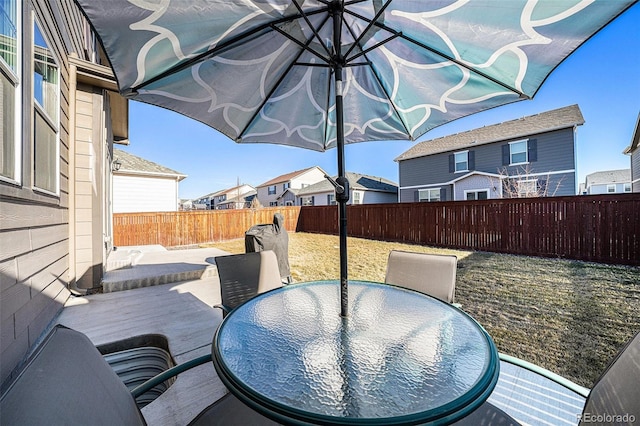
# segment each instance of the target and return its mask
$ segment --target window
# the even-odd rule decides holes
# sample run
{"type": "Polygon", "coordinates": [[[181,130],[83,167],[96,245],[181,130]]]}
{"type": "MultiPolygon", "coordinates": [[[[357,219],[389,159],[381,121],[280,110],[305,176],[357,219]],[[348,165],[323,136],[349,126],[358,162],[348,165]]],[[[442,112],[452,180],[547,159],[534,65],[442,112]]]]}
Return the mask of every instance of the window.
{"type": "Polygon", "coordinates": [[[418,201],[423,202],[431,202],[440,201],[440,188],[436,188],[432,189],[422,189],[418,191],[418,201]]]}
{"type": "Polygon", "coordinates": [[[276,206],[279,204],[275,201],[271,201],[270,203],[269,201],[269,206],[272,207],[276,206]]]}
{"type": "Polygon", "coordinates": [[[353,197],[352,204],[361,204],[361,199],[362,193],[359,191],[353,191],[352,193],[353,197]]]}
{"type": "Polygon", "coordinates": [[[328,194],[327,197],[327,204],[330,205],[335,205],[336,203],[335,194],[328,194]]]}
{"type": "Polygon", "coordinates": [[[625,183],[624,186],[624,192],[631,192],[631,183],[625,183]]]}
{"type": "Polygon", "coordinates": [[[518,142],[512,142],[509,144],[510,154],[510,164],[522,164],[528,162],[527,149],[527,141],[520,141],[518,142]]]}
{"type": "Polygon", "coordinates": [[[0,130],[0,177],[16,182],[20,181],[21,154],[19,129],[21,128],[20,123],[21,118],[19,105],[20,81],[21,69],[20,71],[21,57],[20,38],[17,36],[20,30],[20,21],[18,17],[18,0],[0,0],[0,114],[3,124],[0,130]]]}
{"type": "Polygon", "coordinates": [[[268,187],[268,193],[269,195],[273,195],[276,194],[276,185],[272,185],[268,187]]]}
{"type": "Polygon", "coordinates": [[[616,185],[614,184],[610,184],[608,185],[607,186],[607,193],[615,193],[616,191],[616,185]]]}
{"type": "Polygon", "coordinates": [[[59,68],[37,22],[34,22],[34,72],[33,76],[34,116],[34,186],[39,189],[54,193],[58,192],[59,164],[58,127],[59,95],[59,68]]]}
{"type": "Polygon", "coordinates": [[[284,183],[283,186],[283,191],[289,188],[290,188],[290,182],[286,182],[288,183],[284,183]]]}
{"type": "Polygon", "coordinates": [[[305,206],[312,206],[314,205],[314,201],[313,196],[309,196],[311,197],[302,197],[302,201],[301,199],[302,204],[300,205],[305,206]]]}
{"type": "Polygon", "coordinates": [[[460,172],[467,171],[469,170],[468,161],[468,151],[463,151],[465,152],[458,152],[454,154],[455,162],[455,173],[460,172]]]}
{"type": "Polygon", "coordinates": [[[489,191],[490,190],[487,189],[483,190],[471,190],[465,191],[465,199],[468,200],[487,200],[489,191]]]}
{"type": "Polygon", "coordinates": [[[517,182],[518,196],[522,198],[527,197],[532,197],[537,195],[537,180],[522,180],[517,182]]]}

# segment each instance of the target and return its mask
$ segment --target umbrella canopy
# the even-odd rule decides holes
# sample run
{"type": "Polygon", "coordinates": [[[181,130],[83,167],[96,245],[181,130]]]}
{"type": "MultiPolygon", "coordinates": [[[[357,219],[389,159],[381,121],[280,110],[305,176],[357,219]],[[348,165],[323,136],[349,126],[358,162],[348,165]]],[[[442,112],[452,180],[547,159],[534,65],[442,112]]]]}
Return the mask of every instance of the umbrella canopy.
{"type": "Polygon", "coordinates": [[[174,110],[211,126],[237,142],[260,142],[295,146],[321,151],[338,146],[337,199],[339,203],[343,315],[346,311],[346,206],[349,192],[344,173],[343,144],[363,141],[403,139],[414,140],[430,129],[466,115],[533,96],[552,70],[579,46],[636,1],[628,0],[441,0],[76,0],[97,32],[117,78],[121,92],[133,99],[174,110]]]}

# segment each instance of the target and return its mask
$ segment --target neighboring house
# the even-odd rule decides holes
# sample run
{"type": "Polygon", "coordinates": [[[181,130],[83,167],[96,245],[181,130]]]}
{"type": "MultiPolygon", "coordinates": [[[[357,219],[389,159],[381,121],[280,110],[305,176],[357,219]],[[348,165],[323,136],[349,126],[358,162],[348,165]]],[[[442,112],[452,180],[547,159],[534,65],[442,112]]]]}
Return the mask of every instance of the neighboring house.
{"type": "Polygon", "coordinates": [[[72,290],[83,291],[100,286],[107,255],[112,250],[111,185],[112,148],[114,143],[128,143],[128,102],[118,94],[116,81],[102,56],[90,27],[72,0],[2,0],[0,4],[0,113],[1,118],[0,133],[0,296],[1,303],[0,383],[7,383],[18,365],[60,311],[72,290]]]}
{"type": "Polygon", "coordinates": [[[319,167],[315,166],[313,167],[296,171],[286,174],[277,177],[257,186],[257,197],[261,205],[266,207],[282,205],[295,205],[295,195],[291,195],[287,197],[282,197],[283,193],[289,189],[297,190],[311,185],[324,180],[326,172],[319,167]]]}
{"type": "Polygon", "coordinates": [[[180,201],[179,210],[184,211],[189,211],[194,209],[193,201],[189,199],[181,199],[180,201]]]}
{"type": "Polygon", "coordinates": [[[582,194],[589,195],[613,193],[629,193],[632,191],[631,176],[631,170],[627,169],[622,169],[620,170],[614,170],[595,172],[588,175],[586,177],[582,194]]]}
{"type": "Polygon", "coordinates": [[[254,189],[254,191],[246,193],[242,195],[233,197],[234,196],[229,196],[226,200],[219,203],[215,208],[219,210],[240,209],[250,208],[253,201],[257,194],[257,193],[254,189]]]}
{"type": "Polygon", "coordinates": [[[194,200],[193,201],[193,208],[197,210],[207,210],[212,209],[213,203],[213,199],[214,195],[218,192],[213,192],[215,193],[210,193],[194,200]]]}
{"type": "Polygon", "coordinates": [[[215,193],[211,196],[211,209],[239,209],[248,207],[247,200],[249,204],[258,191],[252,186],[247,184],[243,184],[232,188],[222,190],[215,193]]]}
{"type": "MultiPolygon", "coordinates": [[[[355,173],[347,172],[346,176],[349,182],[350,190],[350,196],[348,204],[366,204],[389,203],[396,203],[398,198],[397,194],[398,190],[397,184],[383,178],[364,175],[355,173]]],[[[290,192],[296,196],[296,205],[306,206],[321,205],[336,205],[335,189],[331,183],[325,178],[324,180],[304,188],[290,192]]],[[[287,197],[289,193],[284,193],[283,198],[287,197]]]]}
{"type": "Polygon", "coordinates": [[[625,149],[624,154],[630,155],[630,179],[632,192],[640,192],[640,114],[639,112],[630,146],[625,149]]]}
{"type": "Polygon", "coordinates": [[[469,200],[498,198],[510,196],[530,196],[543,192],[547,195],[576,195],[576,163],[575,136],[576,128],[585,122],[578,106],[574,105],[461,133],[419,143],[395,159],[399,163],[400,202],[469,200]]]}
{"type": "Polygon", "coordinates": [[[188,176],[174,170],[119,149],[114,149],[114,164],[118,164],[113,173],[113,213],[148,212],[178,211],[179,206],[179,182],[188,176]]]}
{"type": "Polygon", "coordinates": [[[235,187],[221,190],[200,197],[194,201],[194,208],[201,209],[219,209],[242,208],[240,205],[242,203],[241,199],[243,195],[250,196],[256,194],[256,190],[253,186],[246,184],[242,184],[235,187]],[[232,199],[237,199],[235,204],[228,201],[232,199]]]}

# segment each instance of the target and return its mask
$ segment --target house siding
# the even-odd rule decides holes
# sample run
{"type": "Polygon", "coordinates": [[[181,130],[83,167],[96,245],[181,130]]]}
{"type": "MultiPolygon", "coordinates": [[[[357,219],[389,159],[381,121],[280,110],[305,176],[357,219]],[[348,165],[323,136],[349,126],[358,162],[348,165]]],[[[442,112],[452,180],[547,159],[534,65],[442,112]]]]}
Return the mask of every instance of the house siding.
{"type": "Polygon", "coordinates": [[[371,204],[392,203],[396,203],[398,200],[398,194],[394,193],[375,191],[367,191],[363,191],[361,202],[363,204],[371,204]]]}
{"type": "MultiPolygon", "coordinates": [[[[420,188],[437,187],[446,187],[447,200],[451,200],[451,188],[447,186],[454,180],[472,171],[478,171],[493,174],[506,170],[502,164],[502,146],[514,141],[523,140],[536,140],[537,159],[524,165],[505,166],[509,175],[523,175],[525,167],[528,173],[545,175],[550,172],[561,171],[570,171],[575,176],[574,128],[569,128],[531,136],[527,138],[510,139],[493,143],[467,147],[468,148],[399,161],[400,202],[415,202],[415,191],[420,188]],[[475,167],[471,170],[457,173],[449,171],[449,156],[456,152],[467,150],[473,151],[475,167]]],[[[575,195],[575,177],[563,179],[556,195],[575,195]]]]}
{"type": "Polygon", "coordinates": [[[632,192],[640,192],[640,147],[631,153],[631,172],[632,192]]]}
{"type": "MultiPolygon", "coordinates": [[[[102,163],[99,170],[75,170],[75,127],[71,121],[76,119],[76,110],[72,111],[70,103],[75,99],[74,82],[70,70],[69,53],[76,52],[80,58],[88,59],[95,53],[84,42],[84,19],[72,0],[47,1],[43,0],[23,1],[18,18],[22,23],[20,38],[22,42],[22,71],[20,77],[20,112],[22,124],[19,130],[21,163],[22,168],[18,183],[0,182],[0,360],[0,383],[4,385],[12,379],[17,367],[59,313],[70,294],[69,287],[76,279],[71,250],[77,243],[86,244],[71,237],[76,230],[75,217],[86,217],[86,222],[78,224],[78,229],[84,229],[95,218],[92,213],[75,211],[76,198],[83,201],[92,196],[91,187],[78,182],[75,178],[84,177],[94,185],[100,185],[100,180],[94,178],[105,170],[102,163]],[[33,189],[33,146],[34,110],[32,89],[34,72],[31,57],[33,38],[32,15],[36,19],[57,63],[60,75],[58,133],[59,142],[58,171],[58,193],[54,195],[33,189]]],[[[82,129],[90,140],[94,135],[86,129],[82,129]]]]}
{"type": "Polygon", "coordinates": [[[149,177],[130,175],[115,175],[113,181],[113,191],[114,195],[113,204],[114,213],[169,211],[177,211],[178,205],[178,183],[176,178],[169,178],[149,177]]]}
{"type": "Polygon", "coordinates": [[[454,194],[455,200],[466,200],[466,195],[465,191],[474,190],[488,190],[488,198],[493,199],[502,197],[502,183],[500,178],[483,175],[472,175],[455,183],[454,188],[454,194]]]}
{"type": "Polygon", "coordinates": [[[303,185],[311,185],[324,179],[324,172],[320,169],[315,167],[287,181],[281,181],[274,184],[276,188],[275,194],[268,194],[268,187],[272,185],[266,185],[257,187],[257,196],[260,203],[265,207],[269,207],[271,203],[278,203],[275,205],[284,205],[283,201],[278,199],[284,192],[286,189],[282,186],[288,182],[289,182],[292,189],[300,189],[303,185]]]}

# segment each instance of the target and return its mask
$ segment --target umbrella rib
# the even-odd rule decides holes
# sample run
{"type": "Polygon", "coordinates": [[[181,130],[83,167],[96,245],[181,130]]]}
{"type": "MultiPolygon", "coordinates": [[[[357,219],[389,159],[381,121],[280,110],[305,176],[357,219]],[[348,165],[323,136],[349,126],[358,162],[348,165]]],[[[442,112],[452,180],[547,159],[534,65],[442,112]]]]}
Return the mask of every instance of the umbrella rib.
{"type": "MultiPolygon", "coordinates": [[[[373,49],[367,49],[366,51],[360,52],[363,54],[357,56],[364,56],[371,71],[374,77],[377,82],[380,89],[385,95],[391,107],[395,113],[410,139],[414,140],[413,139],[408,126],[403,119],[402,115],[401,115],[387,90],[385,88],[376,72],[372,62],[367,58],[366,53],[373,49]]],[[[352,28],[347,25],[346,27],[349,32],[354,36],[354,32],[352,28]]],[[[384,42],[389,41],[385,40],[384,42]]]]}
{"type": "Polygon", "coordinates": [[[457,59],[450,56],[419,41],[409,37],[398,31],[378,22],[375,22],[361,15],[349,10],[345,10],[345,13],[348,13],[354,17],[370,23],[380,28],[405,40],[431,52],[452,62],[482,77],[487,79],[500,86],[512,92],[517,94],[522,98],[530,99],[532,98],[519,90],[483,72],[476,68],[470,66],[457,59]]]}
{"type": "Polygon", "coordinates": [[[373,26],[375,22],[377,22],[378,18],[383,14],[386,9],[391,3],[392,0],[388,0],[380,9],[376,14],[371,21],[369,21],[367,26],[361,33],[357,38],[352,45],[347,51],[344,56],[348,59],[349,55],[356,46],[360,46],[360,43],[367,33],[373,26]]]}
{"type": "MultiPolygon", "coordinates": [[[[297,0],[293,0],[293,2],[295,6],[298,10],[300,14],[303,18],[311,30],[321,46],[322,46],[327,54],[328,57],[330,57],[331,53],[322,41],[322,40],[316,29],[311,23],[305,12],[303,11],[301,7],[298,3],[297,0]]],[[[323,23],[323,26],[325,22],[326,24],[326,19],[323,23]]]]}
{"type": "MultiPolygon", "coordinates": [[[[175,65],[169,68],[163,72],[129,89],[129,91],[134,93],[150,84],[151,84],[168,76],[184,70],[195,64],[217,55],[241,40],[246,39],[268,28],[272,28],[279,24],[288,22],[302,17],[298,15],[291,15],[279,19],[275,21],[265,23],[259,26],[217,45],[212,49],[206,51],[193,57],[188,60],[175,65]]],[[[325,8],[305,13],[306,17],[326,12],[325,8]]]]}
{"type": "MultiPolygon", "coordinates": [[[[297,44],[301,45],[302,49],[297,56],[282,74],[272,88],[265,97],[264,99],[243,128],[238,134],[238,140],[242,139],[242,136],[247,130],[249,126],[260,113],[264,107],[267,102],[280,85],[284,79],[293,67],[298,65],[297,59],[299,59],[303,53],[303,52],[308,51],[318,55],[318,54],[307,46],[313,41],[311,37],[306,44],[304,44],[294,39],[293,41],[297,42],[297,44]]],[[[323,20],[322,26],[324,25],[328,19],[328,17],[323,20]]],[[[326,61],[326,59],[321,56],[318,56],[322,59],[326,61]]],[[[327,65],[317,64],[326,67],[327,65]]],[[[280,32],[277,28],[276,30],[280,32]]]]}
{"type": "Polygon", "coordinates": [[[307,51],[322,60],[329,65],[331,59],[328,59],[313,49],[309,47],[310,41],[308,39],[307,43],[303,43],[299,40],[285,32],[285,31],[281,29],[274,25],[273,29],[285,37],[299,46],[304,50],[302,51],[307,51]]]}

